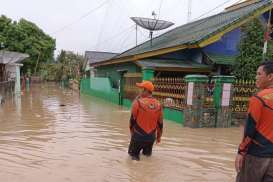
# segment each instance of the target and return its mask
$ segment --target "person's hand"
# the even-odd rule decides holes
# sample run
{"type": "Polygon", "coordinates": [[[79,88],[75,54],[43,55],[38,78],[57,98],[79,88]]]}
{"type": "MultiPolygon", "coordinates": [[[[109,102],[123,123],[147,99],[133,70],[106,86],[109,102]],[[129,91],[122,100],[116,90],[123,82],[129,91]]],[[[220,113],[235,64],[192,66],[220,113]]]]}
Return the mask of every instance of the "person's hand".
{"type": "Polygon", "coordinates": [[[242,167],[244,159],[244,156],[240,154],[237,154],[235,161],[235,168],[237,173],[239,173],[242,167]]]}
{"type": "Polygon", "coordinates": [[[161,142],[161,138],[159,136],[156,140],[156,144],[159,144],[161,142]]]}

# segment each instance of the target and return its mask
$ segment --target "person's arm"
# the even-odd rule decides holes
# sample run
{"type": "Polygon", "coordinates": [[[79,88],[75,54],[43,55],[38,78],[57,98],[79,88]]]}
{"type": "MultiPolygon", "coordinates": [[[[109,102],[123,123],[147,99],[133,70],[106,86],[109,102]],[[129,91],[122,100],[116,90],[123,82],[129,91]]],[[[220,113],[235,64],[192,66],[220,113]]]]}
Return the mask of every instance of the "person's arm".
{"type": "Polygon", "coordinates": [[[251,144],[254,137],[256,133],[256,126],[258,123],[259,122],[263,106],[263,103],[261,99],[258,98],[260,97],[254,96],[250,98],[249,104],[248,115],[247,117],[245,126],[244,131],[244,136],[240,145],[239,146],[238,153],[236,157],[235,164],[236,171],[239,172],[241,168],[243,163],[244,157],[246,155],[249,145],[251,144]]]}
{"type": "Polygon", "coordinates": [[[163,132],[163,111],[162,107],[161,107],[159,115],[159,118],[157,124],[157,134],[156,143],[160,143],[162,134],[163,132]]]}
{"type": "Polygon", "coordinates": [[[256,126],[258,123],[259,122],[263,106],[263,104],[261,100],[256,96],[252,96],[254,97],[251,97],[249,104],[248,114],[244,131],[244,136],[242,141],[239,147],[238,152],[239,154],[244,155],[248,152],[247,151],[249,145],[254,137],[256,133],[256,126]]]}
{"type": "Polygon", "coordinates": [[[133,131],[133,128],[136,123],[136,121],[138,110],[139,104],[138,106],[138,101],[136,100],[135,99],[132,105],[130,120],[129,125],[130,132],[132,135],[133,131]]]}

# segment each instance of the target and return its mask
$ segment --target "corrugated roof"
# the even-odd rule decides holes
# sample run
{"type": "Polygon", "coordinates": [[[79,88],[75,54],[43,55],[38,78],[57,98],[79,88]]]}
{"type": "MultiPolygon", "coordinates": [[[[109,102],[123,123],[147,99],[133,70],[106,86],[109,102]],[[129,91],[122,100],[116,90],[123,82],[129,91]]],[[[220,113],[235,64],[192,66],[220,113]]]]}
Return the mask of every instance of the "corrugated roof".
{"type": "Polygon", "coordinates": [[[27,54],[17,52],[7,51],[1,50],[0,53],[0,64],[8,64],[19,63],[25,59],[29,57],[29,55],[27,54]]]}
{"type": "Polygon", "coordinates": [[[107,52],[93,51],[85,51],[85,56],[86,60],[90,63],[94,63],[102,61],[113,58],[113,57],[117,55],[118,53],[107,52]]]}
{"type": "Polygon", "coordinates": [[[135,62],[140,66],[142,67],[155,68],[168,68],[185,69],[211,69],[211,66],[198,63],[192,61],[184,60],[165,59],[164,59],[146,59],[135,62]]]}
{"type": "Polygon", "coordinates": [[[211,35],[220,31],[227,26],[242,19],[247,17],[253,13],[257,10],[271,4],[271,0],[263,0],[256,3],[251,4],[248,6],[237,9],[233,11],[223,12],[216,15],[212,16],[190,23],[180,26],[161,35],[153,39],[152,47],[150,44],[150,41],[148,41],[122,53],[114,58],[119,58],[152,51],[160,49],[172,47],[182,45],[193,44],[198,42],[207,38],[211,35]]]}

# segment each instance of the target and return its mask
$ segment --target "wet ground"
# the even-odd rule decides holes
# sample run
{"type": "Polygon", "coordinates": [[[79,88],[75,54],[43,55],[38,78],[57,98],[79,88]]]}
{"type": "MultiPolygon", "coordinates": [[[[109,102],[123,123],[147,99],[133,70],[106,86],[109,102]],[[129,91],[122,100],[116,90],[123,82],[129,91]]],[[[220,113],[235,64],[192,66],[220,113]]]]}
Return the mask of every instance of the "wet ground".
{"type": "Polygon", "coordinates": [[[64,90],[53,84],[34,85],[30,91],[22,95],[21,99],[9,98],[0,108],[0,180],[8,182],[70,182],[113,182],[179,182],[188,181],[193,182],[218,181],[225,182],[234,181],[235,172],[233,163],[240,137],[240,128],[218,129],[194,129],[184,128],[179,124],[165,120],[165,125],[162,143],[154,146],[154,152],[152,157],[148,158],[141,156],[141,162],[131,161],[127,154],[127,148],[129,141],[128,119],[130,114],[127,109],[117,106],[94,97],[84,96],[69,90],[64,90]]]}

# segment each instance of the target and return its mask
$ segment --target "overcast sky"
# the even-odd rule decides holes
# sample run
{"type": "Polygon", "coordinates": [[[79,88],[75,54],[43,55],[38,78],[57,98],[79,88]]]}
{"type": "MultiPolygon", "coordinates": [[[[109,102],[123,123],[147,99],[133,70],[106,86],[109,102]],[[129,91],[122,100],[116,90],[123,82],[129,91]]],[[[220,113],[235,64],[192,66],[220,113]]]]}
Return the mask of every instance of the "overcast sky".
{"type": "MultiPolygon", "coordinates": [[[[14,20],[18,20],[24,18],[36,24],[52,37],[56,39],[57,54],[62,49],[72,51],[83,54],[85,50],[116,52],[121,52],[135,46],[135,25],[129,17],[136,16],[152,18],[151,14],[154,10],[158,15],[159,19],[167,20],[176,24],[168,29],[166,31],[183,24],[187,23],[188,11],[188,0],[22,0],[0,0],[0,13],[14,20]]],[[[192,0],[191,19],[193,20],[204,14],[209,15],[215,14],[221,11],[226,7],[238,1],[239,0],[192,0]],[[209,14],[206,14],[213,9],[209,14]]],[[[138,43],[148,40],[149,32],[139,28],[138,35],[138,43]]],[[[154,34],[158,35],[165,32],[161,31],[154,34]]]]}

